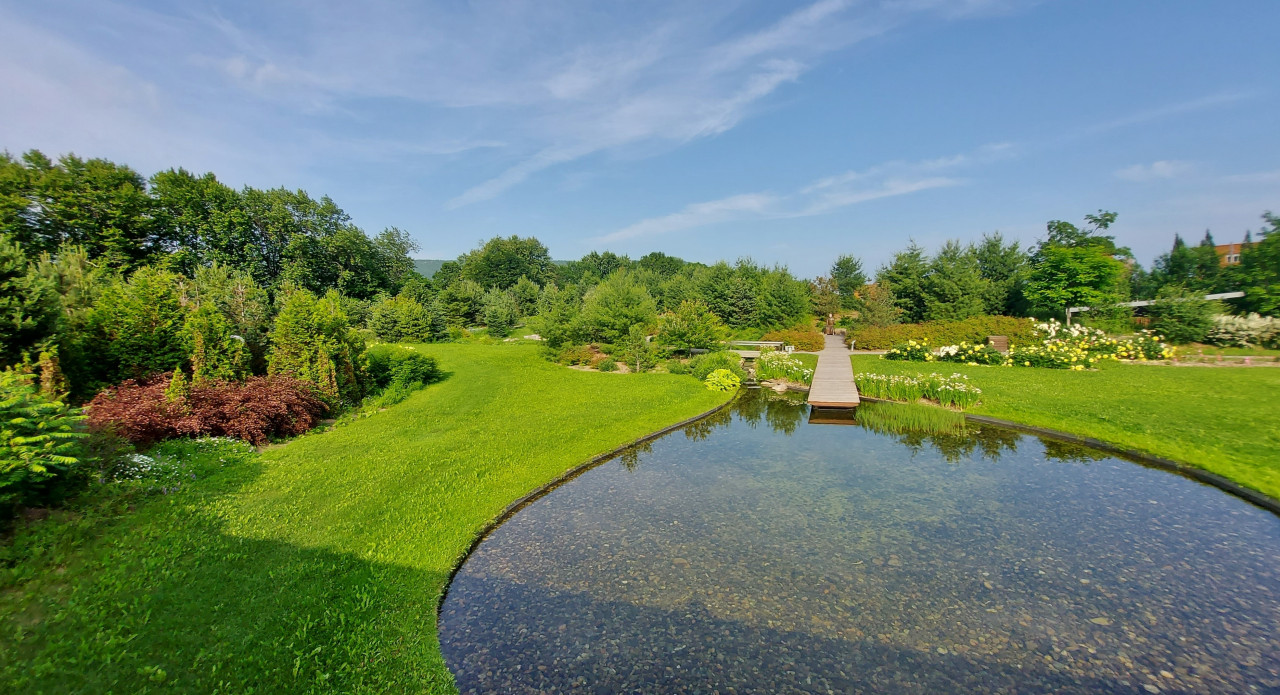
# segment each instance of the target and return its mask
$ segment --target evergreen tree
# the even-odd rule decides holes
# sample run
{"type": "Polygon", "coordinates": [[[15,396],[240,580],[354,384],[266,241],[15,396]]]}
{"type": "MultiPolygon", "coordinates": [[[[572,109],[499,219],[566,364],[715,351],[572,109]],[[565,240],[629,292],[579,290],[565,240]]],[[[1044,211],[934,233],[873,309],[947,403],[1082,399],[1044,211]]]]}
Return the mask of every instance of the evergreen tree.
{"type": "Polygon", "coordinates": [[[483,314],[484,322],[491,336],[501,338],[507,336],[515,326],[520,316],[520,310],[518,302],[510,292],[500,290],[495,287],[486,292],[483,299],[483,314]]]}
{"type": "Polygon", "coordinates": [[[904,320],[912,323],[924,320],[926,309],[924,278],[928,270],[928,264],[922,248],[912,240],[907,249],[895,254],[889,264],[883,267],[877,272],[876,283],[891,291],[904,320]]]}
{"type": "Polygon", "coordinates": [[[192,372],[192,384],[197,385],[213,381],[234,381],[242,379],[249,375],[251,356],[244,337],[233,334],[230,324],[218,307],[211,303],[203,303],[196,307],[187,317],[184,327],[185,338],[190,350],[190,360],[192,372]]]}
{"type": "Polygon", "coordinates": [[[1026,308],[1022,292],[1028,267],[1028,256],[1016,241],[1006,244],[1001,233],[985,234],[974,250],[981,276],[989,282],[984,299],[984,310],[987,314],[1016,316],[1025,314],[1026,308]]]}
{"type": "Polygon", "coordinates": [[[959,320],[983,314],[984,309],[984,299],[989,293],[989,282],[982,275],[978,260],[971,247],[966,249],[957,242],[949,240],[931,260],[922,282],[924,295],[924,319],[929,320],[959,320]]]}
{"type": "Polygon", "coordinates": [[[39,272],[19,245],[7,235],[0,235],[0,359],[6,364],[12,364],[21,360],[24,353],[32,351],[41,343],[53,337],[59,321],[59,304],[56,286],[50,279],[39,272]]]}
{"type": "Polygon", "coordinates": [[[184,330],[186,314],[178,288],[179,276],[169,271],[144,266],[132,274],[127,281],[118,279],[105,288],[89,320],[94,359],[88,369],[100,385],[116,384],[127,378],[141,379],[160,373],[169,373],[181,366],[189,356],[184,330]]]}
{"type": "Polygon", "coordinates": [[[341,310],[337,293],[332,291],[320,299],[307,290],[287,288],[283,302],[272,329],[268,373],[289,375],[312,384],[328,403],[357,403],[362,396],[364,375],[360,361],[364,350],[364,342],[349,325],[347,317],[341,310]]]}
{"type": "Polygon", "coordinates": [[[829,277],[835,284],[839,293],[841,307],[845,309],[854,309],[857,305],[856,293],[866,284],[868,279],[865,274],[860,260],[851,255],[840,255],[829,270],[829,277]]]}

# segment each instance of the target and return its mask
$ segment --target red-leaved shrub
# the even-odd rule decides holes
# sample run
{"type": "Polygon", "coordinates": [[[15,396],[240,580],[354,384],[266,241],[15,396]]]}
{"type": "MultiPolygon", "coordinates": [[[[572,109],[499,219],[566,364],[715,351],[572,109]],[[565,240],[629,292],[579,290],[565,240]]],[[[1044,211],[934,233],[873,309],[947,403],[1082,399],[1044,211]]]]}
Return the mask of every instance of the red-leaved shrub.
{"type": "Polygon", "coordinates": [[[87,407],[90,428],[109,429],[136,444],[145,444],[169,438],[195,436],[226,436],[242,439],[257,445],[265,444],[270,437],[299,435],[310,429],[327,407],[315,396],[311,386],[299,380],[281,376],[253,377],[242,383],[221,382],[191,386],[189,396],[169,401],[165,394],[170,380],[163,376],[143,381],[129,380],[99,393],[87,407]]]}

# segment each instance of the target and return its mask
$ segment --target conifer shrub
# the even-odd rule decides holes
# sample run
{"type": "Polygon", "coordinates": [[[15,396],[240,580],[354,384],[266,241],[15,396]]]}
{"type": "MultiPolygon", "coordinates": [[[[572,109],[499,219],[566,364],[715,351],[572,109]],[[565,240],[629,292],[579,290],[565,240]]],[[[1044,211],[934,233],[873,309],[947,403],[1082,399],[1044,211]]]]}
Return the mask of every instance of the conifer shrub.
{"type": "Polygon", "coordinates": [[[431,357],[420,353],[411,346],[384,345],[371,346],[366,352],[366,366],[370,384],[374,389],[381,390],[394,385],[420,387],[440,379],[441,373],[437,361],[431,357]]]}

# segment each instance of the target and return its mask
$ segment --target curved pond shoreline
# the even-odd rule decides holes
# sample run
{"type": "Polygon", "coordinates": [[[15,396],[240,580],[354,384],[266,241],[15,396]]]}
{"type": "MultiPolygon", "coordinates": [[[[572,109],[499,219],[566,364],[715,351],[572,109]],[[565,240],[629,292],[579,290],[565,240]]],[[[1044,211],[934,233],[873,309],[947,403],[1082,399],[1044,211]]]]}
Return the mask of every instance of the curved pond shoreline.
{"type": "MultiPolygon", "coordinates": [[[[1218,488],[1280,517],[1280,501],[1252,488],[1245,487],[1230,479],[1189,463],[1172,460],[1110,442],[1057,430],[984,415],[961,413],[970,422],[1009,428],[1037,436],[1050,438],[1069,443],[1101,450],[1123,458],[1172,472],[1218,488]]],[[[861,400],[877,403],[896,403],[889,400],[863,396],[861,400]]]]}
{"type": "Polygon", "coordinates": [[[454,579],[470,557],[489,535],[520,510],[595,467],[614,459],[628,451],[723,411],[733,405],[742,394],[741,390],[725,402],[702,413],[647,434],[607,452],[598,455],[569,469],[559,476],[507,505],[497,516],[483,527],[451,570],[436,605],[437,622],[454,579]]]}
{"type": "MultiPolygon", "coordinates": [[[[734,413],[649,446],[622,447],[622,464],[598,468],[610,455],[600,456],[512,506],[484,535],[493,540],[483,552],[479,538],[462,564],[472,566],[449,590],[461,592],[441,605],[440,635],[448,659],[465,692],[525,692],[532,681],[553,690],[600,679],[597,689],[624,682],[627,669],[636,677],[665,679],[661,666],[674,667],[682,684],[698,669],[719,668],[702,653],[686,653],[674,642],[651,653],[626,646],[626,639],[663,643],[662,634],[683,635],[678,642],[715,646],[716,659],[730,659],[732,675],[755,684],[745,687],[726,672],[698,683],[738,685],[738,692],[761,692],[762,674],[778,668],[780,683],[798,669],[802,678],[777,691],[818,692],[816,678],[831,676],[857,690],[874,681],[910,692],[931,678],[950,678],[948,683],[986,689],[1012,686],[1016,690],[1050,685],[1072,691],[1142,692],[1144,682],[1106,672],[1115,645],[1089,644],[1088,656],[1072,647],[1092,633],[1129,633],[1128,656],[1141,665],[1149,653],[1169,654],[1168,677],[1156,662],[1142,668],[1157,675],[1153,687],[1180,692],[1193,682],[1241,692],[1241,675],[1260,668],[1276,676],[1274,641],[1256,636],[1277,625],[1274,570],[1257,572],[1254,586],[1238,586],[1236,576],[1255,562],[1241,560],[1238,539],[1205,557],[1203,549],[1239,524],[1228,519],[1250,520],[1240,528],[1269,528],[1257,549],[1268,557],[1275,555],[1275,525],[1242,511],[1249,508],[1210,488],[1190,486],[1160,469],[1142,473],[1127,466],[1146,461],[1087,454],[1073,459],[1072,448],[1047,442],[987,427],[997,459],[961,447],[958,459],[941,462],[928,448],[921,462],[895,463],[890,452],[853,428],[820,427],[806,431],[792,408],[780,416],[757,409],[754,422],[796,436],[793,448],[773,446],[765,459],[740,462],[765,441],[758,432],[735,444],[725,429],[734,430],[751,404],[744,403],[734,413]],[[1239,633],[1245,661],[1256,666],[1231,668],[1219,662],[1222,635],[1203,621],[1207,571],[1224,594],[1208,604],[1240,600],[1243,614],[1227,619],[1251,626],[1239,633]],[[983,598],[1009,604],[995,617],[990,610],[966,617],[971,632],[956,641],[947,624],[919,623],[920,606],[983,598]],[[834,538],[820,532],[827,509],[815,504],[823,495],[846,492],[849,484],[866,488],[852,491],[850,525],[836,524],[834,538]],[[841,592],[854,590],[853,578],[863,590],[861,614],[809,612],[841,592]],[[1146,602],[1174,641],[1170,643],[1125,607],[1146,602]],[[1008,625],[1013,646],[993,647],[993,632],[978,626],[989,620],[1023,620],[1008,625]],[[847,441],[855,448],[824,464],[813,439],[847,441]],[[868,544],[843,535],[859,528],[873,534],[888,532],[898,540],[868,544]],[[743,488],[731,476],[761,465],[767,475],[743,488]],[[1176,636],[1201,638],[1214,657],[1177,645],[1176,636]],[[458,670],[461,647],[469,643],[482,652],[471,666],[458,670]],[[1183,653],[1200,654],[1205,668],[1186,671],[1187,662],[1172,663],[1183,653]],[[780,527],[767,520],[777,501],[792,517],[780,527]],[[1049,550],[1018,554],[1027,540],[1043,536],[1049,550]],[[884,626],[900,618],[916,637],[905,639],[884,626]],[[1099,556],[1072,554],[1073,543],[1098,544],[1099,556]],[[855,568],[834,566],[829,556],[852,552],[855,568]],[[1156,567],[1133,565],[1133,552],[1152,553],[1156,567]],[[487,663],[499,679],[476,681],[478,663],[487,663]],[[539,670],[510,681],[512,663],[539,670]],[[650,537],[638,531],[656,524],[679,524],[650,537]],[[1035,491],[1028,497],[1009,485],[1023,478],[1035,491]],[[726,500],[742,519],[723,525],[726,500]],[[1024,652],[1036,658],[1016,667],[1009,654],[1024,652]],[[530,503],[559,486],[565,491],[531,508],[530,503]],[[767,548],[782,544],[754,560],[742,548],[767,548]],[[1053,461],[1036,463],[1036,451],[1054,449],[1053,461]],[[1225,681],[1195,681],[1211,671],[1221,671],[1225,681]],[[1187,577],[1188,588],[1168,585],[1174,575],[1187,577]],[[710,573],[692,584],[675,575],[710,573]],[[1005,519],[1026,521],[1026,529],[1008,527],[1005,519]],[[1189,614],[1168,613],[1171,605],[1185,605],[1189,614]],[[911,527],[915,542],[895,537],[911,527]],[[1128,519],[1149,519],[1153,526],[1136,526],[1128,519]],[[613,667],[623,670],[617,683],[609,680],[613,667]],[[972,560],[958,560],[956,550],[968,550],[972,560]],[[827,657],[846,654],[846,667],[827,657]],[[939,486],[938,470],[954,481],[939,486]],[[1176,568],[1159,568],[1164,554],[1176,568]],[[1080,484],[1062,488],[1063,481],[1080,478],[1080,484]],[[851,576],[830,585],[824,577],[851,576]],[[888,508],[905,505],[905,518],[888,508]],[[531,509],[511,524],[515,511],[531,509]],[[966,588],[981,569],[975,589],[966,588]],[[815,582],[826,590],[810,595],[815,582]],[[805,672],[816,681],[805,686],[805,672]],[[1096,505],[1104,514],[1092,519],[1096,505]],[[957,564],[969,568],[956,576],[957,564]],[[756,664],[745,673],[741,664],[756,664]]],[[[702,420],[735,404],[736,400],[692,420],[702,420]]],[[[662,435],[655,433],[636,442],[642,445],[662,435]]],[[[937,440],[924,439],[946,457],[937,440]]]]}

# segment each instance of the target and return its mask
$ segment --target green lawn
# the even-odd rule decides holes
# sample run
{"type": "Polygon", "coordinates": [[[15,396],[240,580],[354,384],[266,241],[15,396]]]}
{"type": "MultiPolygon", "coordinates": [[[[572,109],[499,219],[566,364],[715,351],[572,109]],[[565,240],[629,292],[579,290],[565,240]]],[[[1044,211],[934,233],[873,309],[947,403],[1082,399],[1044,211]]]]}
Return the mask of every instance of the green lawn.
{"type": "Polygon", "coordinates": [[[730,395],[711,392],[689,376],[589,374],[549,364],[529,345],[438,345],[419,348],[437,357],[450,376],[389,410],[255,455],[233,445],[184,446],[194,480],[169,496],[118,495],[19,532],[0,563],[0,690],[7,692],[73,692],[100,693],[453,692],[452,680],[439,653],[435,627],[436,604],[450,572],[481,528],[515,500],[589,458],[724,402],[730,395]]]}
{"type": "Polygon", "coordinates": [[[855,371],[893,374],[922,372],[963,373],[983,391],[982,402],[967,411],[1090,437],[1198,466],[1280,499],[1280,368],[1184,367],[1106,363],[1097,371],[1076,372],[1033,368],[979,367],[951,364],[887,361],[874,356],[856,355],[851,357],[855,371]]]}

